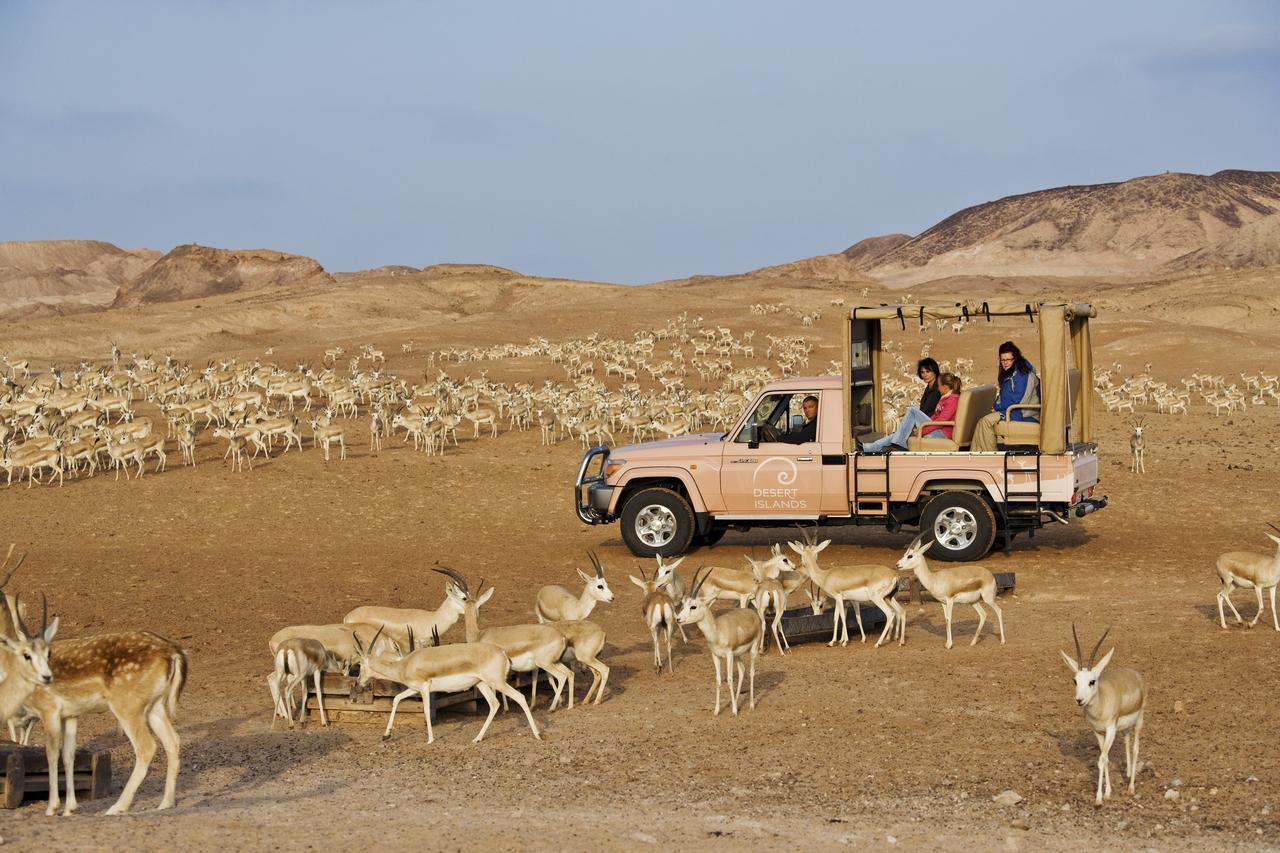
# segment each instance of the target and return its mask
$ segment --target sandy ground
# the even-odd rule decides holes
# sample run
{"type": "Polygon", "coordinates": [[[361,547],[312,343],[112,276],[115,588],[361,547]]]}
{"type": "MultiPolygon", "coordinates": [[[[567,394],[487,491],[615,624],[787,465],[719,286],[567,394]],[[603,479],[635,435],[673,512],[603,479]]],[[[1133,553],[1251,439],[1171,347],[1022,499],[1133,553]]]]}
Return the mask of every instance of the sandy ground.
{"type": "MultiPolygon", "coordinates": [[[[910,605],[906,647],[807,645],[759,660],[756,709],[713,717],[711,664],[700,636],[677,648],[674,675],[655,675],[636,590],[625,578],[642,564],[624,549],[616,526],[587,528],[572,514],[568,487],[581,451],[574,441],[543,449],[535,431],[469,441],[442,457],[425,457],[394,441],[375,455],[358,439],[348,462],[327,464],[308,445],[237,476],[219,463],[221,448],[205,434],[197,466],[129,482],[102,476],[57,487],[0,490],[6,536],[30,551],[18,588],[48,591],[66,636],[144,627],[179,641],[191,651],[192,671],[178,723],[184,742],[177,809],[155,814],[163,776],[157,760],[130,817],[104,819],[109,801],[84,802],[77,818],[45,818],[41,802],[0,816],[0,835],[20,849],[183,848],[586,848],[694,844],[731,848],[857,844],[918,849],[1273,848],[1280,844],[1280,757],[1273,743],[1276,634],[1268,625],[1223,631],[1216,625],[1214,558],[1225,549],[1264,549],[1263,521],[1276,521],[1277,407],[1215,419],[1200,405],[1189,416],[1149,416],[1148,475],[1127,472],[1127,425],[1118,416],[1099,416],[1108,509],[1068,528],[1055,527],[986,560],[991,570],[1017,572],[1017,589],[1004,599],[1007,645],[988,633],[972,648],[973,611],[957,607],[957,647],[944,650],[940,605],[910,605]],[[588,547],[598,551],[617,599],[593,615],[608,632],[609,691],[600,706],[535,714],[545,739],[536,742],[518,714],[499,715],[482,744],[471,744],[482,718],[444,714],[429,747],[420,716],[404,715],[387,743],[371,725],[272,731],[263,676],[270,668],[266,637],[283,625],[336,620],[358,603],[435,607],[443,593],[436,562],[488,579],[498,591],[480,615],[487,626],[528,620],[538,585],[573,580],[588,547]],[[1090,640],[1110,624],[1118,663],[1144,672],[1150,693],[1137,797],[1121,793],[1100,809],[1091,804],[1097,747],[1077,708],[1058,649],[1070,649],[1071,622],[1090,640]],[[992,803],[1007,788],[1025,798],[1015,807],[992,803]]],[[[3,351],[102,358],[108,333],[158,351],[169,335],[184,358],[259,354],[271,342],[280,361],[313,358],[335,340],[380,342],[400,375],[421,375],[433,345],[629,333],[687,309],[737,329],[801,333],[794,319],[749,315],[751,301],[825,305],[833,293],[775,283],[752,288],[577,288],[562,303],[539,287],[500,293],[474,312],[440,297],[370,285],[362,312],[296,299],[212,305],[199,324],[174,306],[44,321],[8,331],[3,351]],[[412,336],[421,352],[402,356],[397,343],[412,336]]],[[[1116,287],[1095,329],[1097,360],[1136,369],[1149,360],[1168,382],[1199,369],[1228,373],[1273,364],[1279,347],[1266,325],[1166,325],[1125,311],[1140,289],[1116,287]],[[1214,362],[1241,334],[1251,341],[1246,361],[1214,362]]],[[[823,555],[828,562],[895,562],[909,536],[846,528],[823,555]]],[[[934,356],[984,358],[1019,326],[937,337],[934,356]]],[[[101,714],[81,724],[81,744],[112,750],[118,791],[133,757],[124,739],[101,714]]],[[[785,529],[730,534],[689,562],[737,564],[745,551],[785,538],[785,529]]],[[[451,366],[455,377],[487,367],[493,379],[562,378],[545,362],[451,366]]],[[[816,373],[836,354],[839,324],[831,308],[814,332],[816,373]]],[[[896,336],[915,348],[923,336],[908,331],[896,336]]],[[[1236,604],[1250,617],[1254,604],[1241,592],[1236,604]]]]}

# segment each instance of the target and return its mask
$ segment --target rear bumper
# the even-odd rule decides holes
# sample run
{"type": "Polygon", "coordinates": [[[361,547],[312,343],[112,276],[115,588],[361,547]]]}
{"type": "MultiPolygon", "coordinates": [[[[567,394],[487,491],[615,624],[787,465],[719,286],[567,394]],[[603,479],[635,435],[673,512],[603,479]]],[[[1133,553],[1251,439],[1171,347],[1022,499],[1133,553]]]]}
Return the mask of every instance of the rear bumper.
{"type": "Polygon", "coordinates": [[[609,455],[608,445],[600,445],[588,449],[584,455],[574,486],[574,506],[579,519],[585,523],[593,525],[608,523],[615,519],[608,512],[615,487],[607,485],[604,471],[609,455]]]}

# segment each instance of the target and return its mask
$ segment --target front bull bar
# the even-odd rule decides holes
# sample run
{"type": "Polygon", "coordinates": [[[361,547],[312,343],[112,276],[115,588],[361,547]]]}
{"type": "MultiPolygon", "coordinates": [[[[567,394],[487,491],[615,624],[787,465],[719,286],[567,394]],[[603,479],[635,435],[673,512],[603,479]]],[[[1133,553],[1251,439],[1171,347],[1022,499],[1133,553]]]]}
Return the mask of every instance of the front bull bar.
{"type": "Polygon", "coordinates": [[[591,488],[606,481],[605,469],[610,451],[608,445],[598,445],[588,449],[584,455],[574,486],[574,501],[575,509],[580,520],[587,524],[594,525],[608,523],[606,512],[591,506],[591,488]],[[587,471],[597,457],[601,458],[596,474],[587,477],[587,471]]]}

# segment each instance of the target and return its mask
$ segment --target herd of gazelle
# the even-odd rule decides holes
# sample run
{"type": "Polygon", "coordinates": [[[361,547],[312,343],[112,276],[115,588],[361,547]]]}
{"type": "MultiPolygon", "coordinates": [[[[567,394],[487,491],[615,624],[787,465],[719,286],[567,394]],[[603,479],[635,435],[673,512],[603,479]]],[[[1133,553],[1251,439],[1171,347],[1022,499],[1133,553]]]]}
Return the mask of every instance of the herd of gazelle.
{"type": "MultiPolygon", "coordinates": [[[[383,737],[390,737],[396,709],[405,697],[422,695],[429,743],[435,739],[429,708],[430,693],[476,689],[490,709],[475,741],[482,739],[498,711],[498,693],[521,709],[535,738],[541,735],[530,708],[536,704],[536,673],[545,672],[552,684],[551,711],[564,699],[573,706],[573,662],[583,663],[595,676],[583,702],[601,702],[610,669],[599,658],[605,631],[588,619],[597,603],[613,601],[599,558],[590,553],[595,575],[578,570],[584,586],[579,594],[558,585],[542,587],[535,598],[536,623],[480,629],[478,611],[495,593],[481,580],[473,594],[463,575],[445,566],[434,570],[447,577],[444,602],[434,610],[364,606],[353,609],[340,624],[295,626],[278,632],[269,641],[275,667],[268,679],[275,714],[294,723],[295,687],[312,681],[322,722],[327,725],[320,682],[325,671],[345,672],[357,664],[361,684],[377,677],[400,684],[383,737]],[[530,701],[508,682],[515,670],[535,674],[530,701]],[[466,642],[441,643],[441,635],[462,619],[466,642]]],[[[188,672],[187,653],[173,642],[143,630],[55,641],[59,618],[49,619],[45,602],[37,630],[28,626],[18,595],[3,591],[25,558],[11,545],[2,565],[0,624],[0,715],[15,736],[38,720],[45,731],[50,796],[46,814],[75,811],[74,756],[79,717],[95,711],[110,711],[134,747],[135,765],[110,814],[127,812],[156,752],[157,738],[168,758],[161,810],[175,805],[180,743],[173,721],[188,672]],[[59,764],[65,772],[65,806],[60,795],[59,764]]],[[[797,566],[775,544],[766,560],[747,557],[747,569],[700,568],[687,590],[676,570],[682,561],[658,559],[655,574],[629,578],[643,591],[642,613],[653,642],[655,669],[662,671],[661,638],[666,635],[668,672],[672,672],[671,635],[692,624],[702,632],[713,660],[718,715],[723,684],[728,686],[728,704],[735,715],[744,680],[753,709],[755,666],[769,631],[766,614],[774,612],[773,634],[781,654],[788,645],[778,621],[789,594],[807,584],[815,613],[829,599],[837,604],[831,643],[847,643],[844,604],[866,602],[882,610],[886,624],[876,644],[905,639],[905,611],[896,600],[898,574],[885,566],[863,565],[822,569],[817,557],[830,543],[807,534],[787,545],[801,558],[797,566]],[[716,600],[728,600],[739,606],[715,613],[716,600]]],[[[1118,733],[1123,736],[1129,792],[1134,793],[1146,699],[1145,681],[1137,671],[1110,665],[1115,649],[1096,659],[1109,630],[1084,657],[1073,625],[1074,656],[1061,652],[1074,677],[1074,696],[1099,744],[1096,804],[1111,796],[1109,753],[1118,733]]],[[[984,602],[995,612],[1003,644],[1003,621],[992,574],[977,564],[931,569],[923,554],[931,544],[923,535],[914,540],[894,568],[911,574],[942,606],[950,649],[953,604],[972,603],[980,621],[971,644],[976,643],[985,623],[984,602]]],[[[1263,592],[1269,592],[1275,629],[1280,630],[1274,595],[1280,580],[1280,536],[1266,534],[1278,546],[1274,555],[1228,551],[1215,565],[1222,587],[1217,596],[1220,624],[1225,629],[1224,601],[1239,623],[1254,627],[1265,611],[1263,592]],[[1246,624],[1229,598],[1236,587],[1255,590],[1259,610],[1246,624]]]]}

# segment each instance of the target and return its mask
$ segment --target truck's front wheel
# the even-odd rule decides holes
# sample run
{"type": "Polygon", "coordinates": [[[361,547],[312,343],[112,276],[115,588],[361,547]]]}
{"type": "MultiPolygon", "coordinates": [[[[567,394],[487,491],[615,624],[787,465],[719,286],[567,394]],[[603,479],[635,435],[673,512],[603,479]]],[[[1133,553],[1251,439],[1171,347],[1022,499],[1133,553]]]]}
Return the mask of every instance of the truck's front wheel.
{"type": "Polygon", "coordinates": [[[990,505],[977,494],[963,491],[948,491],[934,497],[925,507],[920,519],[920,528],[923,535],[933,539],[934,543],[928,552],[929,557],[940,560],[958,562],[977,560],[987,554],[995,540],[996,526],[995,517],[990,505]]]}
{"type": "Polygon", "coordinates": [[[695,531],[695,518],[692,508],[684,497],[670,489],[654,487],[643,489],[628,497],[621,512],[622,538],[631,552],[638,557],[671,556],[683,553],[689,548],[695,531]]]}

